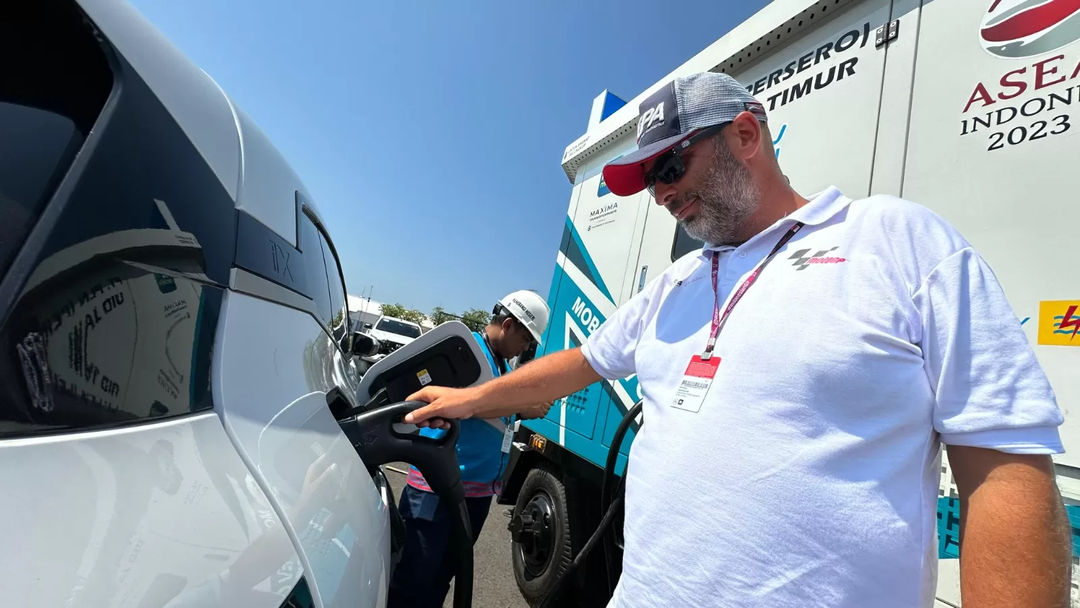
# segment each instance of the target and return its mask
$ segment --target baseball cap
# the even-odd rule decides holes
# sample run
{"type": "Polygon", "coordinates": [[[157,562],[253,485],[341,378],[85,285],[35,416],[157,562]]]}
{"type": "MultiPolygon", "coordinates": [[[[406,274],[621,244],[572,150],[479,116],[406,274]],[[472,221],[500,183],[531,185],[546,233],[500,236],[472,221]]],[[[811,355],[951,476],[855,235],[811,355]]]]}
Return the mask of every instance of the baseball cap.
{"type": "Polygon", "coordinates": [[[640,103],[637,131],[638,150],[609,162],[603,169],[603,178],[610,191],[620,196],[627,196],[642,191],[646,186],[644,179],[644,165],[689,137],[700,129],[731,122],[742,111],[751,111],[761,122],[767,122],[764,106],[758,101],[736,80],[727,74],[705,72],[674,79],[640,103]]]}

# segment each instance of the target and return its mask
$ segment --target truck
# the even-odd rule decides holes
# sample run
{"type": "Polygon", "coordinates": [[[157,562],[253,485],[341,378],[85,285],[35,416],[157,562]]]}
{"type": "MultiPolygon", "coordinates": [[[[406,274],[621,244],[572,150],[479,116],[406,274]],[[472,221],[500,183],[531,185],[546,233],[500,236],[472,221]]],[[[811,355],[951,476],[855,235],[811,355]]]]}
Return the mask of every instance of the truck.
{"type": "MultiPolygon", "coordinates": [[[[1055,392],[1066,421],[1060,430],[1066,453],[1054,456],[1057,478],[1073,528],[1072,606],[1078,606],[1080,535],[1080,422],[1070,411],[1080,405],[1080,285],[1073,266],[1077,257],[1076,196],[1071,177],[1080,162],[1080,137],[1073,127],[1080,119],[1080,4],[1070,0],[776,0],[627,102],[605,90],[594,100],[586,132],[566,147],[561,164],[572,187],[549,296],[552,318],[537,356],[581,345],[613,312],[680,256],[700,248],[646,192],[623,198],[610,193],[600,172],[604,164],[634,149],[639,102],[676,77],[704,71],[724,72],[739,80],[766,108],[779,162],[794,189],[807,196],[835,185],[851,198],[890,193],[927,206],[961,230],[993,268],[1055,392]]],[[[515,505],[511,521],[514,574],[524,597],[534,604],[551,591],[598,521],[602,470],[618,424],[642,395],[634,377],[598,383],[558,401],[545,418],[523,422],[516,431],[501,502],[515,505]]],[[[959,606],[959,503],[947,460],[943,454],[938,505],[938,607],[959,606]]],[[[594,551],[565,587],[586,605],[604,602],[605,551],[594,551]]],[[[625,470],[633,430],[619,449],[615,472],[625,470]]]]}
{"type": "Polygon", "coordinates": [[[413,341],[423,333],[420,325],[404,319],[383,315],[378,320],[367,332],[380,341],[380,354],[388,354],[413,341]]]}

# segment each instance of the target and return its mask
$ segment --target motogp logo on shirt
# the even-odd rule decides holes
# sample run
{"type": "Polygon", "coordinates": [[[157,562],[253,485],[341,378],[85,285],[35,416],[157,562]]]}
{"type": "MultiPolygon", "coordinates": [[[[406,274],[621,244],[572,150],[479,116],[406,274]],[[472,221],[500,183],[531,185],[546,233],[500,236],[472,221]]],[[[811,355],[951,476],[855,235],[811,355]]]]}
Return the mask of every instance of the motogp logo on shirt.
{"type": "Polygon", "coordinates": [[[998,57],[1009,58],[1030,57],[1055,50],[1080,39],[1080,0],[994,0],[980,26],[980,42],[987,52],[998,57]]]}
{"type": "Polygon", "coordinates": [[[828,249],[823,249],[809,256],[806,254],[812,250],[808,249],[803,249],[795,252],[787,259],[794,260],[793,265],[798,270],[805,270],[809,265],[832,264],[837,264],[846,262],[847,258],[825,255],[838,249],[838,245],[828,249]]]}

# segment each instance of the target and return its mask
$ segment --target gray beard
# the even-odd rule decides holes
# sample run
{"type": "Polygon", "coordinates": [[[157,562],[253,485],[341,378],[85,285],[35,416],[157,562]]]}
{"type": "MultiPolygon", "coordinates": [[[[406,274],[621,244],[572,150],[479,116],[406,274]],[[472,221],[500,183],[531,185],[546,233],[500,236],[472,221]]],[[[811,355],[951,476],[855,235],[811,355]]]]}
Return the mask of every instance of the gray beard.
{"type": "MultiPolygon", "coordinates": [[[[697,215],[682,222],[686,231],[691,237],[713,245],[738,245],[737,234],[741,225],[757,209],[760,193],[746,167],[739,163],[721,138],[715,138],[715,161],[706,175],[700,190],[688,192],[683,196],[688,201],[699,198],[699,211],[697,215]]],[[[677,209],[685,201],[677,201],[677,209]]]]}

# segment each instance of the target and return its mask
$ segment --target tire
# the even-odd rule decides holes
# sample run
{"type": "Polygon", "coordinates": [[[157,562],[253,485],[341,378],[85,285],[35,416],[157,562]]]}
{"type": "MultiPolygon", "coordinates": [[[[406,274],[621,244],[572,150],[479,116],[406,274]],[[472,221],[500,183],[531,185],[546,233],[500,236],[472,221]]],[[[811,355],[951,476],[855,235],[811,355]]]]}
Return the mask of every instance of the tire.
{"type": "Polygon", "coordinates": [[[546,467],[541,466],[529,472],[519,492],[511,523],[512,536],[511,553],[514,574],[518,587],[526,601],[532,606],[538,606],[553,589],[572,561],[571,519],[565,487],[559,476],[546,467]]]}

